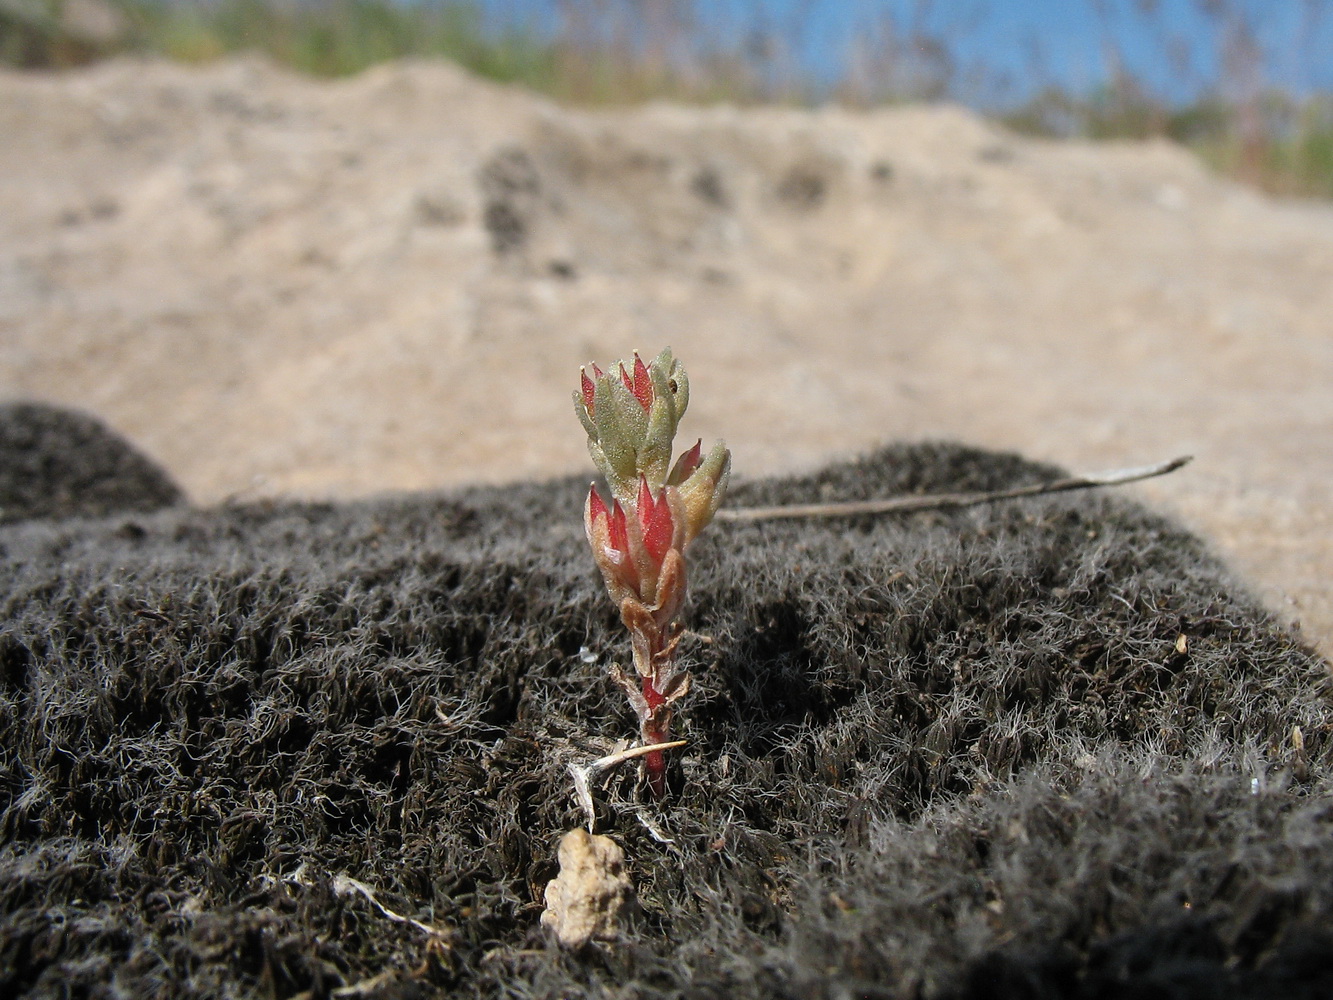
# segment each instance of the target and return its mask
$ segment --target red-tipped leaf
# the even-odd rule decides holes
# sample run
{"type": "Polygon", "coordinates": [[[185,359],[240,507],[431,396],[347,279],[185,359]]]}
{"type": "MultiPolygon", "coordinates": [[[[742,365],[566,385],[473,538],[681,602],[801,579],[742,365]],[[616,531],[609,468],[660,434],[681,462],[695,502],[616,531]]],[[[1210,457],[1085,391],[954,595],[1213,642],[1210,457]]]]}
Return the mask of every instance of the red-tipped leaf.
{"type": "Polygon", "coordinates": [[[613,506],[608,518],[610,541],[613,548],[619,552],[628,554],[629,550],[628,532],[625,512],[618,500],[613,499],[613,506]]]}
{"type": "Polygon", "coordinates": [[[650,375],[647,367],[636,352],[634,356],[634,376],[631,390],[638,400],[641,406],[646,410],[650,410],[653,400],[653,389],[650,375]]]}
{"type": "Polygon", "coordinates": [[[591,484],[586,506],[586,520],[589,525],[595,523],[597,516],[610,513],[595,486],[591,484]]]}
{"type": "Polygon", "coordinates": [[[644,545],[654,564],[660,564],[671,546],[674,536],[674,524],[664,489],[655,500],[645,477],[640,476],[640,483],[638,501],[638,515],[644,541],[644,545]]]}
{"type": "MultiPolygon", "coordinates": [[[[585,369],[581,369],[580,373],[581,377],[581,386],[582,396],[588,416],[592,416],[594,412],[595,384],[588,376],[585,369]]],[[[593,369],[596,370],[595,364],[593,369]]]]}
{"type": "Polygon", "coordinates": [[[698,467],[701,463],[701,439],[699,439],[693,447],[681,455],[677,460],[668,478],[668,484],[673,485],[679,485],[687,479],[698,467]]]}
{"type": "Polygon", "coordinates": [[[640,473],[636,503],[641,524],[646,524],[647,519],[651,512],[654,501],[652,495],[651,488],[648,484],[646,477],[640,473]]]}

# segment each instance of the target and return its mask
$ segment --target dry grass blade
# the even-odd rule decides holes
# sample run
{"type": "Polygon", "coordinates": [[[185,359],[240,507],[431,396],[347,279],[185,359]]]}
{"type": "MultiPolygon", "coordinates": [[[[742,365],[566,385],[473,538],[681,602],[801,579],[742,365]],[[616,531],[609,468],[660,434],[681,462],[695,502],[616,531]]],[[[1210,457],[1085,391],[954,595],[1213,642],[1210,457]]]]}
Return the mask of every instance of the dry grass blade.
{"type": "Polygon", "coordinates": [[[1192,456],[1182,456],[1159,464],[1070,477],[1053,481],[994,491],[943,493],[869,500],[814,504],[770,506],[720,510],[716,516],[718,520],[753,521],[789,518],[830,517],[914,512],[928,510],[959,508],[1010,499],[1057,493],[1103,486],[1121,485],[1165,475],[1182,467],[1192,461],[1192,456]]]}
{"type": "Polygon", "coordinates": [[[378,899],[375,890],[363,882],[340,872],[333,877],[333,890],[340,895],[361,894],[387,918],[393,921],[410,925],[437,939],[446,940],[452,935],[448,929],[433,926],[413,918],[398,913],[389,908],[378,899]]]}
{"type": "Polygon", "coordinates": [[[685,739],[662,743],[641,745],[625,749],[597,759],[586,765],[567,765],[574,782],[576,797],[588,819],[588,829],[590,833],[595,832],[595,806],[592,793],[593,783],[604,773],[626,761],[653,752],[673,749],[685,745],[685,739]]]}

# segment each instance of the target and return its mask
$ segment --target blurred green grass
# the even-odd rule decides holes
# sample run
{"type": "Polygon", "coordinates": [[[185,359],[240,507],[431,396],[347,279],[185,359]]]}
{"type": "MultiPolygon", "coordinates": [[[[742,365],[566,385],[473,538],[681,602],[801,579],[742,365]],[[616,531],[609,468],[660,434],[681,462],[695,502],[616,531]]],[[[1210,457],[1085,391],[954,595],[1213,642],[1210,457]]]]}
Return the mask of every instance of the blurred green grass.
{"type": "MultiPolygon", "coordinates": [[[[257,51],[294,70],[321,76],[346,76],[385,61],[405,57],[444,58],[490,80],[519,84],[561,100],[588,105],[624,104],[663,98],[691,102],[811,104],[830,99],[859,107],[960,95],[949,38],[917,35],[895,38],[891,27],[872,54],[846,53],[844,78],[828,87],[804,78],[789,57],[797,25],[744,32],[730,50],[705,43],[689,0],[599,0],[595,3],[557,2],[557,31],[488,24],[479,3],[457,0],[0,0],[0,65],[42,70],[69,68],[127,52],[199,64],[242,51],[257,51]]],[[[1015,108],[986,111],[1017,131],[1040,135],[1100,139],[1168,138],[1189,146],[1217,171],[1277,195],[1333,198],[1333,93],[1298,96],[1262,85],[1262,67],[1251,64],[1239,74],[1248,86],[1178,106],[1153,95],[1141,81],[1122,73],[1089,94],[1049,86],[1015,108]]],[[[1209,0],[1208,9],[1235,50],[1217,53],[1223,61],[1249,58],[1241,8],[1225,0],[1209,0]]]]}
{"type": "Polygon", "coordinates": [[[259,51],[282,65],[316,76],[347,76],[388,60],[407,57],[436,57],[452,60],[489,79],[521,83],[546,92],[555,85],[552,45],[518,29],[499,33],[486,31],[479,6],[463,2],[397,4],[391,0],[332,0],[316,3],[287,0],[47,0],[0,0],[0,63],[23,68],[68,68],[118,54],[156,55],[188,63],[206,63],[241,51],[259,51]],[[90,30],[85,12],[95,9],[104,14],[102,30],[90,30]]]}

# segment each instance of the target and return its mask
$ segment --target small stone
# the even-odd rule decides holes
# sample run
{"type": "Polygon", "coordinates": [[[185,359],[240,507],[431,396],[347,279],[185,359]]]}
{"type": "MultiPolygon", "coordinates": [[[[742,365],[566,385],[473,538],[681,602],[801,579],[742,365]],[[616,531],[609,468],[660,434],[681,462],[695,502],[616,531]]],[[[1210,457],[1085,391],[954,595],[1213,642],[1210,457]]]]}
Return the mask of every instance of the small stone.
{"type": "Polygon", "coordinates": [[[620,847],[608,837],[590,834],[581,827],[566,833],[561,839],[558,850],[560,874],[547,885],[545,892],[546,909],[541,916],[541,924],[551,929],[561,944],[569,949],[578,949],[594,939],[611,941],[617,937],[634,899],[632,886],[624,870],[624,856],[620,847]]]}

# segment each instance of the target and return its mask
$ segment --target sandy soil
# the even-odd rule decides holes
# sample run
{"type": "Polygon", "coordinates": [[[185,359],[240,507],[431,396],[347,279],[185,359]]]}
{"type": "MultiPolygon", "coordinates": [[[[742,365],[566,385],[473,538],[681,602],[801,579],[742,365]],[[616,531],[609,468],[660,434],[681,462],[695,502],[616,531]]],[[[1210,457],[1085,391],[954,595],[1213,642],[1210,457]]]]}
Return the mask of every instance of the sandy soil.
{"type": "Polygon", "coordinates": [[[892,439],[953,438],[1087,471],[1195,454],[1192,467],[1132,491],[1206,536],[1267,601],[1333,654],[1333,520],[1327,503],[1333,476],[1333,205],[1276,201],[1213,177],[1186,152],[1166,144],[1058,144],[1010,136],[959,108],[904,108],[868,113],[651,107],[623,112],[570,111],[525,93],[476,82],[448,65],[399,63],[338,83],[306,81],[249,59],[199,69],[123,61],[64,76],[0,74],[0,396],[73,404],[99,415],[165,465],[197,502],[270,495],[345,496],[592,470],[568,399],[580,364],[671,344],[691,372],[693,405],[685,432],[729,440],[740,476],[800,468],[892,439]]]}

